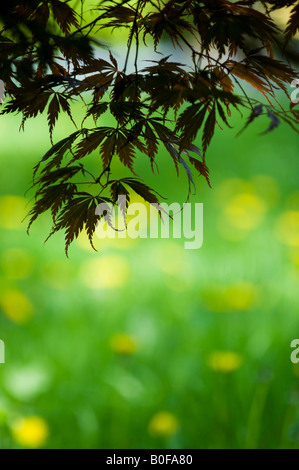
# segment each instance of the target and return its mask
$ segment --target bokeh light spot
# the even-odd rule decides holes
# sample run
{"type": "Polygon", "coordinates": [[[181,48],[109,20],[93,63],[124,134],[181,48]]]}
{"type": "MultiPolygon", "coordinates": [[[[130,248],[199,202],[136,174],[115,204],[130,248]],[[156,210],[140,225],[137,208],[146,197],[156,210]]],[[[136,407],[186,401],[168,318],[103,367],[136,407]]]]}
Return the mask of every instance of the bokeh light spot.
{"type": "Polygon", "coordinates": [[[281,242],[289,246],[298,247],[299,245],[299,211],[286,211],[278,219],[276,227],[276,231],[277,235],[281,242]]]}
{"type": "Polygon", "coordinates": [[[55,289],[60,290],[65,290],[70,286],[71,282],[74,277],[74,267],[71,263],[66,260],[53,260],[48,262],[43,266],[42,271],[42,276],[44,281],[50,286],[55,289]]]}
{"type": "Polygon", "coordinates": [[[263,200],[254,194],[248,193],[241,193],[234,197],[230,203],[225,207],[225,215],[231,225],[239,229],[244,230],[251,230],[256,228],[260,224],[263,219],[266,209],[266,205],[263,200]]]}
{"type": "Polygon", "coordinates": [[[118,333],[111,336],[109,343],[111,349],[116,353],[124,355],[130,355],[136,352],[137,348],[136,342],[134,338],[132,336],[122,333],[118,333]]]}
{"type": "Polygon", "coordinates": [[[13,423],[12,428],[12,433],[15,440],[18,444],[24,447],[35,448],[43,447],[46,441],[49,434],[49,428],[47,422],[42,418],[38,416],[31,416],[19,419],[13,423]]]}
{"type": "Polygon", "coordinates": [[[2,253],[1,258],[1,266],[4,274],[7,279],[14,279],[14,280],[26,278],[31,275],[33,264],[33,260],[31,256],[27,252],[20,248],[10,248],[2,253]]]}
{"type": "Polygon", "coordinates": [[[22,291],[15,289],[7,289],[0,297],[0,307],[3,312],[8,318],[16,323],[22,324],[27,322],[31,317],[33,313],[33,307],[31,301],[24,295],[22,291]]]}
{"type": "Polygon", "coordinates": [[[217,372],[225,373],[229,373],[233,372],[241,367],[243,361],[240,354],[232,351],[213,351],[208,358],[208,364],[211,369],[217,372]]]}
{"type": "Polygon", "coordinates": [[[160,411],[153,416],[150,421],[148,426],[149,432],[152,436],[157,437],[168,437],[174,434],[177,430],[179,426],[178,420],[175,415],[167,411],[160,411]]]}
{"type": "Polygon", "coordinates": [[[14,229],[12,230],[20,229],[24,229],[22,222],[27,213],[26,209],[27,199],[14,195],[6,195],[1,197],[0,198],[0,226],[6,229],[14,229]]]}
{"type": "Polygon", "coordinates": [[[80,279],[85,286],[92,289],[106,289],[119,287],[125,284],[129,277],[129,266],[125,257],[111,254],[98,258],[91,259],[83,263],[80,272],[80,279]]]}
{"type": "Polygon", "coordinates": [[[211,286],[202,291],[202,298],[205,305],[209,310],[216,312],[225,312],[246,311],[251,309],[257,302],[259,295],[259,289],[254,285],[245,281],[241,281],[236,283],[225,286],[211,286]]]}

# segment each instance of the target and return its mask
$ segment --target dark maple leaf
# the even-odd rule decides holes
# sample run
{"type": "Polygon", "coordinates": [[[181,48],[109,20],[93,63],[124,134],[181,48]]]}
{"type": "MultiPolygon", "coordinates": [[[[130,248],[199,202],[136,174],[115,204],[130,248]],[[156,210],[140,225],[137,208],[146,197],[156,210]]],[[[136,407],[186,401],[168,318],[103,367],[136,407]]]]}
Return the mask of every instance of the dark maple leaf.
{"type": "MultiPolygon", "coordinates": [[[[230,113],[236,108],[241,118],[245,115],[245,125],[240,132],[263,114],[270,123],[262,135],[276,129],[282,121],[298,132],[299,113],[293,102],[285,111],[280,101],[279,91],[283,90],[289,100],[289,86],[299,75],[290,64],[298,59],[293,47],[299,23],[298,1],[267,0],[255,1],[204,0],[200,2],[193,0],[137,1],[117,0],[100,2],[93,19],[81,18],[69,0],[14,0],[0,3],[0,78],[5,84],[6,99],[0,114],[16,113],[22,116],[22,129],[27,119],[46,114],[52,145],[34,167],[35,202],[30,214],[30,225],[41,214],[49,210],[53,219],[53,233],[64,229],[67,252],[71,242],[85,229],[91,242],[96,225],[101,218],[111,224],[110,202],[115,206],[119,195],[134,191],[151,204],[158,204],[159,195],[139,178],[114,178],[114,163],[117,159],[134,175],[135,161],[143,156],[149,159],[152,171],[158,171],[159,153],[163,147],[175,166],[178,176],[181,169],[186,173],[189,190],[195,185],[195,174],[203,175],[209,187],[208,149],[216,131],[220,132],[223,125],[231,127],[230,113]],[[79,99],[85,108],[84,117],[81,128],[53,144],[53,132],[61,113],[66,113],[73,123],[73,103],[79,99]],[[99,30],[110,34],[115,27],[127,31],[127,49],[122,62],[111,47],[108,58],[101,58],[101,48],[108,48],[96,38],[99,30]],[[180,62],[160,52],[162,42],[169,38],[174,47],[183,47],[185,59],[180,62]],[[143,62],[140,44],[142,38],[160,54],[160,59],[143,62]],[[289,18],[284,32],[280,30],[270,13],[289,8],[289,18]],[[101,201],[107,204],[106,215],[95,214],[95,209],[101,201]],[[94,127],[89,126],[89,116],[93,119],[94,127]],[[91,193],[78,190],[85,186],[91,193]],[[107,115],[113,120],[106,123],[107,115]]],[[[124,217],[128,206],[124,203],[120,209],[124,217]]]]}

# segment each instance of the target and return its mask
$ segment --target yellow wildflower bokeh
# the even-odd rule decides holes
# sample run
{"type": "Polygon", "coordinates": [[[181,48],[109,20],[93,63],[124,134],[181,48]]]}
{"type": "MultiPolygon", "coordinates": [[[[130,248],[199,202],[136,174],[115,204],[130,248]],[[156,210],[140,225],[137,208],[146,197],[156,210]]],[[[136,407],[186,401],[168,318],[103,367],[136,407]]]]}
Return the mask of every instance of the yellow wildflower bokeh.
{"type": "Polygon", "coordinates": [[[238,241],[243,239],[247,236],[249,232],[257,228],[262,223],[269,205],[273,205],[277,201],[279,194],[279,190],[277,184],[272,178],[265,175],[258,175],[250,181],[234,178],[228,179],[219,184],[215,194],[216,201],[222,209],[218,219],[218,230],[223,237],[231,241],[238,241]]]}
{"type": "Polygon", "coordinates": [[[33,260],[31,256],[27,252],[20,248],[10,248],[2,253],[1,258],[1,266],[4,274],[7,279],[11,279],[15,280],[19,279],[23,279],[27,277],[31,274],[33,265],[33,260]]]}
{"type": "Polygon", "coordinates": [[[49,429],[48,425],[44,419],[38,416],[30,416],[23,418],[19,419],[13,423],[12,428],[12,434],[16,442],[22,447],[37,448],[43,447],[48,437],[49,433],[49,429]]]}
{"type": "Polygon", "coordinates": [[[252,193],[242,193],[235,196],[225,208],[224,213],[231,225],[238,229],[245,230],[252,230],[256,228],[261,222],[264,216],[266,209],[266,205],[262,199],[256,195],[252,193]]]}
{"type": "Polygon", "coordinates": [[[93,258],[83,263],[80,272],[80,279],[85,286],[92,289],[106,289],[119,287],[125,284],[129,277],[129,266],[125,257],[111,254],[98,258],[93,258]]]}
{"type": "Polygon", "coordinates": [[[136,342],[132,336],[122,333],[118,333],[111,336],[109,343],[111,349],[116,353],[124,355],[130,355],[136,352],[137,348],[136,342]]]}
{"type": "Polygon", "coordinates": [[[225,286],[212,286],[206,289],[202,293],[202,298],[204,303],[209,310],[216,312],[224,312],[247,311],[251,309],[257,302],[259,295],[259,291],[257,287],[249,282],[241,281],[225,286]]]}
{"type": "Polygon", "coordinates": [[[42,277],[44,281],[50,286],[55,289],[59,290],[63,290],[67,289],[70,285],[74,277],[74,267],[69,263],[65,260],[52,260],[45,263],[42,267],[42,277]]]}
{"type": "Polygon", "coordinates": [[[153,416],[150,421],[148,427],[149,432],[152,436],[157,437],[169,437],[175,433],[178,429],[179,425],[178,421],[175,415],[167,411],[160,411],[153,416]]]}
{"type": "Polygon", "coordinates": [[[224,292],[225,303],[227,308],[234,310],[248,310],[254,305],[256,301],[258,296],[258,292],[256,286],[248,282],[238,282],[227,287],[224,292]]]}
{"type": "Polygon", "coordinates": [[[215,190],[215,194],[214,196],[217,203],[221,206],[226,206],[228,202],[232,200],[236,195],[243,193],[248,193],[254,192],[255,189],[253,184],[249,181],[238,178],[228,178],[220,182],[215,190]]]}
{"type": "Polygon", "coordinates": [[[3,292],[0,297],[0,307],[3,312],[8,318],[16,323],[22,324],[27,322],[31,317],[33,313],[33,306],[31,302],[25,295],[23,292],[14,288],[12,288],[3,292]]]}
{"type": "Polygon", "coordinates": [[[180,276],[188,270],[188,263],[186,258],[186,254],[183,246],[169,239],[166,243],[159,243],[156,248],[155,253],[155,262],[160,270],[168,274],[175,276],[180,276]]]}
{"type": "Polygon", "coordinates": [[[265,201],[268,206],[274,206],[278,202],[280,195],[280,189],[275,179],[269,175],[261,174],[256,174],[251,180],[254,187],[255,193],[265,201]]]}
{"type": "Polygon", "coordinates": [[[294,191],[290,194],[288,196],[286,200],[286,206],[287,210],[298,210],[299,204],[299,190],[295,191],[294,191]]]}
{"type": "MultiPolygon", "coordinates": [[[[116,231],[115,233],[112,228],[108,226],[107,233],[107,238],[101,239],[98,237],[99,229],[97,228],[94,235],[93,240],[93,244],[96,250],[101,252],[106,251],[111,248],[119,250],[129,250],[136,243],[138,239],[132,239],[128,237],[124,238],[120,238],[116,231]],[[108,232],[111,236],[111,238],[108,238],[108,232]]],[[[82,249],[91,253],[95,254],[95,252],[91,245],[86,232],[82,231],[76,240],[77,245],[82,249]]]]}
{"type": "Polygon", "coordinates": [[[207,362],[210,368],[217,372],[226,373],[224,374],[233,372],[241,367],[243,360],[240,354],[232,351],[213,351],[209,356],[207,362]]]}
{"type": "Polygon", "coordinates": [[[276,232],[278,237],[280,241],[286,245],[294,247],[299,247],[299,211],[291,210],[283,213],[279,218],[276,225],[276,232]]]}
{"type": "Polygon", "coordinates": [[[297,248],[291,248],[289,256],[290,256],[290,259],[294,267],[299,268],[299,249],[297,248]]]}
{"type": "Polygon", "coordinates": [[[15,230],[18,229],[24,229],[24,225],[22,225],[22,221],[25,217],[27,213],[26,207],[27,201],[26,199],[15,195],[7,195],[0,197],[0,225],[2,228],[15,230]]]}

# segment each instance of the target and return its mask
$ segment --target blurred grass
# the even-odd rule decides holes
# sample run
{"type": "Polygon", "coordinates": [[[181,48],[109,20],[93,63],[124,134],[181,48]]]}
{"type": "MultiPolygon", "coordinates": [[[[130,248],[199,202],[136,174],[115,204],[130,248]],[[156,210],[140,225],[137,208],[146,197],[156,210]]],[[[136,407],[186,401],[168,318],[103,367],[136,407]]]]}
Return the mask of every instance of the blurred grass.
{"type": "MultiPolygon", "coordinates": [[[[0,337],[6,345],[6,364],[0,364],[0,447],[94,448],[299,448],[299,368],[290,362],[290,341],[298,336],[299,265],[298,192],[298,137],[284,125],[267,136],[257,136],[267,121],[254,124],[238,138],[233,137],[240,128],[237,115],[234,130],[218,132],[207,154],[213,189],[209,189],[202,177],[197,180],[197,194],[191,202],[204,202],[204,245],[199,251],[185,250],[180,240],[98,240],[99,253],[91,252],[83,236],[71,247],[69,260],[64,257],[63,234],[56,235],[42,246],[50,228],[47,216],[35,224],[28,238],[25,223],[20,223],[26,211],[24,207],[33,193],[24,194],[30,185],[32,168],[50,146],[45,119],[28,123],[25,133],[18,133],[19,118],[9,117],[1,120],[0,277],[0,337]]],[[[168,156],[160,151],[161,172],[156,178],[150,175],[148,162],[136,163],[137,173],[147,175],[148,181],[170,199],[183,202],[186,192],[186,177],[182,174],[179,180],[168,166],[168,156]]],[[[61,119],[56,131],[55,140],[62,138],[73,129],[66,119],[61,119]]]]}

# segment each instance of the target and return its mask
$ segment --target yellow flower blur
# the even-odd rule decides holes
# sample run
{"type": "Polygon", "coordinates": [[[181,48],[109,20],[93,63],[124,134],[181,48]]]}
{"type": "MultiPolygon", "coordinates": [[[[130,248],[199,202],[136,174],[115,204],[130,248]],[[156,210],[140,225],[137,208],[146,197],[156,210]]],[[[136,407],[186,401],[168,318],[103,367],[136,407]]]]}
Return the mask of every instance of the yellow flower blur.
{"type": "Polygon", "coordinates": [[[151,419],[149,423],[148,429],[150,434],[155,437],[169,437],[174,434],[177,430],[179,425],[177,419],[175,415],[166,411],[162,411],[155,414],[151,419]]]}
{"type": "Polygon", "coordinates": [[[262,174],[256,174],[251,180],[255,190],[256,194],[264,200],[268,206],[274,206],[278,202],[280,195],[280,190],[278,185],[275,179],[268,175],[262,174]]]}
{"type": "Polygon", "coordinates": [[[224,303],[228,309],[237,310],[247,310],[251,308],[254,304],[258,296],[257,289],[255,286],[247,282],[240,282],[235,284],[228,286],[224,292],[224,303]]]}
{"type": "Polygon", "coordinates": [[[4,274],[7,279],[15,279],[13,280],[22,279],[28,277],[31,273],[32,269],[33,261],[29,254],[21,248],[12,248],[3,252],[1,259],[1,266],[4,274]]]}
{"type": "Polygon", "coordinates": [[[112,350],[116,353],[125,355],[129,355],[135,353],[136,349],[137,349],[135,340],[130,336],[126,334],[122,333],[120,333],[113,335],[110,339],[110,346],[112,350]]]}
{"type": "Polygon", "coordinates": [[[235,196],[226,207],[224,213],[228,219],[231,225],[239,229],[244,230],[250,230],[255,229],[259,225],[263,218],[266,210],[266,206],[264,202],[261,198],[254,194],[250,193],[242,193],[235,196]]]}
{"type": "Polygon", "coordinates": [[[280,217],[277,222],[276,231],[277,235],[281,242],[289,246],[295,247],[299,247],[299,211],[290,210],[283,213],[280,217]]]}
{"type": "Polygon", "coordinates": [[[42,277],[45,282],[53,288],[59,290],[63,290],[68,288],[73,278],[74,272],[74,267],[69,263],[65,260],[51,260],[44,264],[42,268],[42,277]]]}
{"type": "Polygon", "coordinates": [[[0,308],[9,319],[17,323],[21,324],[27,322],[31,317],[33,313],[33,307],[29,299],[24,295],[22,291],[15,289],[7,289],[0,297],[0,308]]]}
{"type": "Polygon", "coordinates": [[[218,229],[221,235],[225,238],[232,241],[238,241],[243,239],[247,236],[249,232],[257,228],[263,220],[267,209],[277,201],[279,195],[279,191],[275,180],[265,175],[258,175],[250,181],[234,178],[225,180],[221,183],[216,191],[215,197],[217,202],[222,208],[218,221],[218,229]]]}
{"type": "Polygon", "coordinates": [[[288,196],[286,200],[286,206],[287,210],[298,210],[299,204],[299,190],[293,192],[289,195],[288,196]]]}
{"type": "Polygon", "coordinates": [[[0,226],[6,229],[24,229],[24,225],[22,225],[22,221],[27,213],[26,209],[27,199],[14,195],[5,195],[0,198],[0,226]]]}
{"type": "Polygon", "coordinates": [[[186,258],[186,254],[183,246],[177,243],[170,240],[164,243],[157,245],[155,256],[155,260],[160,270],[168,274],[175,276],[182,276],[182,273],[185,273],[189,267],[186,258]]]}
{"type": "Polygon", "coordinates": [[[255,304],[258,298],[258,287],[248,282],[244,281],[224,286],[214,286],[203,291],[202,296],[204,303],[209,310],[217,312],[225,312],[246,311],[251,309],[255,304]]]}
{"type": "Polygon", "coordinates": [[[48,425],[44,419],[38,416],[31,416],[22,418],[14,422],[12,426],[12,433],[15,440],[20,446],[32,448],[38,448],[43,447],[46,441],[49,434],[49,429],[48,425]]]}
{"type": "Polygon", "coordinates": [[[217,203],[221,206],[226,206],[228,202],[229,202],[237,195],[241,193],[247,193],[254,192],[255,189],[253,184],[249,181],[238,178],[228,178],[220,182],[218,186],[215,190],[215,196],[217,203]]]}
{"type": "Polygon", "coordinates": [[[293,263],[296,268],[299,268],[299,253],[294,253],[292,257],[292,259],[293,263]]]}
{"type": "Polygon", "coordinates": [[[226,373],[230,373],[240,368],[243,361],[241,355],[235,352],[231,351],[213,351],[208,358],[208,364],[210,368],[217,372],[226,373]]]}
{"type": "Polygon", "coordinates": [[[117,255],[108,255],[98,258],[94,258],[87,261],[82,265],[80,275],[83,284],[87,287],[93,289],[99,289],[116,288],[125,284],[129,276],[129,268],[128,263],[125,257],[117,255]]]}

